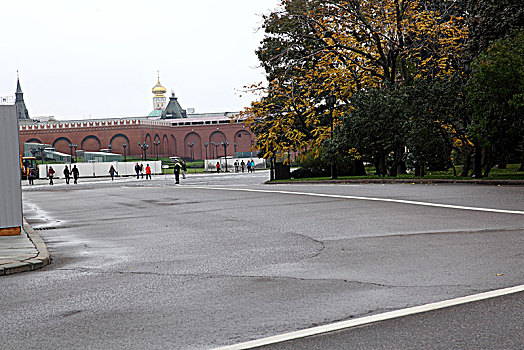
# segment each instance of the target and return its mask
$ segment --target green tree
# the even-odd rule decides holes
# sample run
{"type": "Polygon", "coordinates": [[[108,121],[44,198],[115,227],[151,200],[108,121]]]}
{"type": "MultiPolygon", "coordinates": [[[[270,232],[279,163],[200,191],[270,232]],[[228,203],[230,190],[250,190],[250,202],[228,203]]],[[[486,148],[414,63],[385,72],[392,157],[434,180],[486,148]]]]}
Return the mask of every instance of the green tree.
{"type": "Polygon", "coordinates": [[[473,62],[471,78],[468,83],[468,99],[473,111],[472,123],[470,127],[471,136],[477,139],[484,150],[482,166],[486,177],[497,160],[504,162],[503,158],[516,149],[516,147],[524,142],[524,67],[524,30],[522,29],[505,38],[496,41],[473,62]]]}

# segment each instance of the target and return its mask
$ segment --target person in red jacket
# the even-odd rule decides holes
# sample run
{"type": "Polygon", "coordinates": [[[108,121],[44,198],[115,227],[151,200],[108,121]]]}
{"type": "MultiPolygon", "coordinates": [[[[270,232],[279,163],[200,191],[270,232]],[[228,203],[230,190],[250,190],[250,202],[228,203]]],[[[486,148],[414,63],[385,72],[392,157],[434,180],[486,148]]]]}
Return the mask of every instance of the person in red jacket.
{"type": "Polygon", "coordinates": [[[149,165],[148,163],[145,169],[146,173],[146,181],[148,178],[151,179],[151,169],[149,165]]]}
{"type": "Polygon", "coordinates": [[[50,181],[49,184],[52,185],[53,185],[53,178],[55,173],[54,169],[50,166],[48,172],[48,176],[50,181]]]}

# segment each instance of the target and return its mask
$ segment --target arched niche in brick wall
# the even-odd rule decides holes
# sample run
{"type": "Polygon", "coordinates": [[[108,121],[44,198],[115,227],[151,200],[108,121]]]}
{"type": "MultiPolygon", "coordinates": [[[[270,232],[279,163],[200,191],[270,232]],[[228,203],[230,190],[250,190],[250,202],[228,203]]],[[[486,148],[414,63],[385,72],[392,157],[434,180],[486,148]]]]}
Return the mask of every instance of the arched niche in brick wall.
{"type": "Polygon", "coordinates": [[[84,139],[82,140],[80,149],[85,151],[92,152],[98,152],[102,147],[101,148],[101,143],[99,138],[93,135],[89,135],[89,136],[84,137],[84,139]]]}
{"type": "Polygon", "coordinates": [[[235,135],[234,139],[234,143],[236,143],[236,148],[235,152],[249,152],[251,147],[252,141],[252,137],[250,133],[248,131],[244,130],[239,130],[235,135]]]}
{"type": "Polygon", "coordinates": [[[209,141],[210,144],[212,142],[220,144],[221,142],[225,142],[226,140],[226,136],[223,132],[219,131],[214,131],[214,132],[210,134],[209,141]]]}
{"type": "Polygon", "coordinates": [[[145,137],[145,143],[149,145],[149,148],[152,148],[153,146],[152,141],[153,141],[151,136],[148,132],[145,137]]]}
{"type": "Polygon", "coordinates": [[[43,144],[43,143],[40,139],[34,138],[30,138],[27,140],[23,142],[26,143],[38,143],[43,144]]]}
{"type": "Polygon", "coordinates": [[[171,135],[170,137],[169,148],[169,156],[173,156],[177,155],[177,149],[176,140],[174,136],[175,135],[171,135]]]}
{"type": "Polygon", "coordinates": [[[188,159],[192,158],[191,157],[191,148],[193,152],[193,159],[202,159],[202,143],[200,135],[194,132],[190,132],[185,136],[184,141],[184,154],[183,156],[188,159]]]}
{"type": "Polygon", "coordinates": [[[162,138],[160,147],[161,151],[161,155],[165,157],[170,155],[169,150],[169,140],[167,135],[165,133],[162,138]]]}
{"type": "Polygon", "coordinates": [[[70,139],[65,137],[59,137],[54,140],[54,141],[52,145],[55,149],[56,151],[68,154],[70,154],[70,150],[69,144],[73,144],[72,143],[70,139]]]}
{"type": "Polygon", "coordinates": [[[128,156],[129,154],[130,148],[128,148],[130,144],[129,138],[126,135],[119,133],[113,136],[110,140],[110,142],[112,153],[122,154],[123,156],[124,150],[123,143],[127,144],[126,148],[126,152],[128,156]]]}

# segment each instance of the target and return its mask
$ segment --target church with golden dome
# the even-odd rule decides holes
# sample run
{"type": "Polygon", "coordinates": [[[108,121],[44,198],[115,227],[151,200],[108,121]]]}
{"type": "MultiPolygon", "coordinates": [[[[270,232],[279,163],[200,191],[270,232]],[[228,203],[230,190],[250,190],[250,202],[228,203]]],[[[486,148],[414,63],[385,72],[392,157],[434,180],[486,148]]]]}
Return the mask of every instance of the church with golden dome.
{"type": "Polygon", "coordinates": [[[165,94],[167,90],[160,82],[160,75],[157,71],[157,84],[152,88],[153,98],[153,110],[149,113],[148,117],[160,117],[160,119],[174,119],[187,118],[187,113],[185,109],[183,109],[175,96],[174,92],[173,92],[166,107],[166,98],[165,94]]]}

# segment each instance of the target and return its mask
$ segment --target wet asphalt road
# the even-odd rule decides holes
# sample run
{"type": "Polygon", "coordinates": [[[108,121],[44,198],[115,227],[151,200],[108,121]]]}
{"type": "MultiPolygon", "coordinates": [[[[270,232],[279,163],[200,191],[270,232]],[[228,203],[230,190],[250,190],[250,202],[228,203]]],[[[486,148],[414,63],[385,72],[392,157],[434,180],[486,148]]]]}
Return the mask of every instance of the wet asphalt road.
{"type": "MultiPolygon", "coordinates": [[[[24,215],[45,240],[54,262],[43,270],[0,278],[0,343],[4,349],[90,348],[94,349],[161,348],[207,349],[351,318],[522,284],[524,280],[523,247],[524,219],[521,215],[343,198],[317,197],[285,193],[234,191],[222,189],[252,189],[302,192],[386,198],[522,211],[524,188],[462,185],[262,185],[268,173],[191,176],[179,186],[174,186],[172,178],[157,177],[150,182],[128,178],[113,182],[82,179],[78,186],[66,185],[24,187],[24,215]]],[[[522,307],[522,293],[517,301],[517,306],[522,307]]]]}

